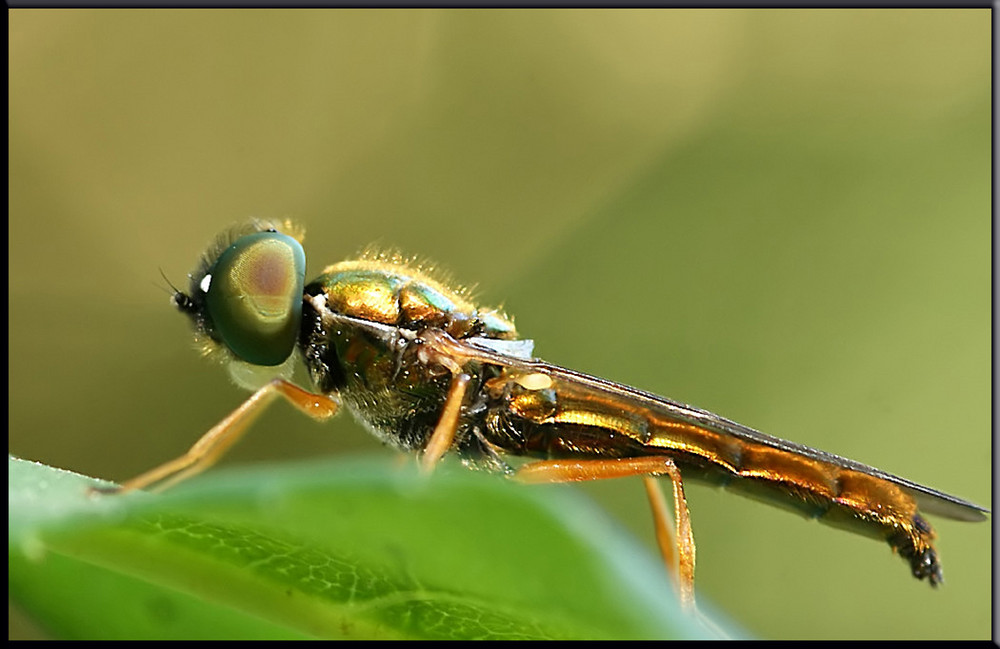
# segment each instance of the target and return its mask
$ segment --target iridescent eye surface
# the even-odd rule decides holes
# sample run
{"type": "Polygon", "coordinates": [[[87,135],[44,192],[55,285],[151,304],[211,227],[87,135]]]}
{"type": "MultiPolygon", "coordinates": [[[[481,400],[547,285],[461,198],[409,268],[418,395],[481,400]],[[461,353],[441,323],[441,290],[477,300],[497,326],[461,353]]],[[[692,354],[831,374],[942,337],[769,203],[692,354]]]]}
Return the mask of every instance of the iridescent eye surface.
{"type": "Polygon", "coordinates": [[[249,363],[269,366],[281,364],[292,352],[298,335],[301,316],[305,266],[305,256],[301,245],[292,237],[273,231],[265,231],[241,237],[220,255],[203,281],[202,287],[206,294],[206,306],[216,334],[236,356],[249,363]]]}

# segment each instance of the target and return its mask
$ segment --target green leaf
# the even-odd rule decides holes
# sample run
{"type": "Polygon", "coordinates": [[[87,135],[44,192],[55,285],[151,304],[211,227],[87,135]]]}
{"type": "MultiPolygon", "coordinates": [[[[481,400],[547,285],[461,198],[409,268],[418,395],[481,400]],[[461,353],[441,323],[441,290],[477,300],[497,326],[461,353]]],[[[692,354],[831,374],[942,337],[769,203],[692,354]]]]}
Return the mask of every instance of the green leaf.
{"type": "Polygon", "coordinates": [[[31,462],[9,458],[9,588],[11,597],[53,635],[62,638],[400,638],[407,639],[686,638],[711,636],[705,626],[681,612],[661,563],[607,522],[600,513],[563,486],[529,487],[447,466],[428,479],[412,469],[365,461],[331,461],[214,472],[159,495],[89,496],[88,488],[106,483],[31,462]]]}

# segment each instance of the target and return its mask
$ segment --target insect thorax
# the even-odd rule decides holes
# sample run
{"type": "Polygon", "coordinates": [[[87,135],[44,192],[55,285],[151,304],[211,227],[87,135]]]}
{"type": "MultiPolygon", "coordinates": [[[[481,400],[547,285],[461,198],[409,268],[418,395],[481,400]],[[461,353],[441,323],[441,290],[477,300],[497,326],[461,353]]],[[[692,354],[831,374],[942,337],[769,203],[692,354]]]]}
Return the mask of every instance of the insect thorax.
{"type": "MultiPolygon", "coordinates": [[[[443,331],[456,338],[476,336],[508,340],[517,337],[512,323],[494,310],[479,310],[461,297],[418,275],[409,275],[390,265],[359,266],[359,261],[333,266],[307,286],[299,345],[316,388],[323,393],[337,392],[356,418],[384,442],[408,450],[423,449],[439,418],[453,377],[449,369],[421,358],[419,332],[431,329],[443,331]]],[[[455,440],[459,451],[475,451],[467,447],[468,426],[463,426],[455,440]]],[[[475,393],[487,377],[477,370],[469,393],[475,393]]],[[[475,407],[465,409],[474,420],[475,407]]]]}

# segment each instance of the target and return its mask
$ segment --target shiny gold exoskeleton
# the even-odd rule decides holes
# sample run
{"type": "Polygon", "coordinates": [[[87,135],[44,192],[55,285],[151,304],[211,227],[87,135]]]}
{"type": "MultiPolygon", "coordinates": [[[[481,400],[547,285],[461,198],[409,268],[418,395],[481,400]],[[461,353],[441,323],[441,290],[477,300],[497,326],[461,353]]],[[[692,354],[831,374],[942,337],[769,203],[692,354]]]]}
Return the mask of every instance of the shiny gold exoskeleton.
{"type": "Polygon", "coordinates": [[[204,256],[187,293],[176,291],[172,301],[193,320],[202,349],[227,361],[235,379],[256,390],[249,399],[198,441],[188,453],[122,485],[123,490],[176,482],[210,466],[242,433],[267,402],[280,395],[317,420],[332,416],[341,404],[380,439],[402,449],[420,453],[422,466],[430,470],[445,453],[454,453],[466,464],[508,475],[525,482],[564,482],[635,475],[644,477],[663,557],[675,575],[683,602],[693,606],[694,545],[681,477],[729,485],[800,509],[804,514],[883,539],[909,563],[913,575],[936,586],[942,578],[932,530],[922,512],[964,521],[985,521],[985,508],[856,462],[764,434],[703,410],[533,359],[531,341],[520,339],[511,320],[497,311],[479,307],[425,269],[397,255],[365,254],[361,259],[328,266],[314,281],[305,284],[301,233],[288,223],[253,222],[223,234],[204,256]],[[287,381],[296,348],[310,373],[313,385],[309,392],[287,381]],[[675,501],[673,526],[654,476],[669,476],[675,501]]]}

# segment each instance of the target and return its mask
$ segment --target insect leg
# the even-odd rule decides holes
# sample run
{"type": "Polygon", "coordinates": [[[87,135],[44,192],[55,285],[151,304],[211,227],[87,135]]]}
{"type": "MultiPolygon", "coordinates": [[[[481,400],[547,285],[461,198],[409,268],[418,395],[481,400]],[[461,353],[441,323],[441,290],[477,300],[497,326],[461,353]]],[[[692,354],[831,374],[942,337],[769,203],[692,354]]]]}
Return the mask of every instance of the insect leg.
{"type": "Polygon", "coordinates": [[[668,473],[672,481],[674,500],[674,524],[671,530],[666,502],[659,484],[653,477],[647,476],[643,478],[653,515],[656,535],[661,554],[668,568],[673,574],[682,604],[687,609],[694,609],[694,585],[695,547],[686,498],[678,469],[673,465],[673,471],[668,473]]]}
{"type": "Polygon", "coordinates": [[[163,464],[124,483],[111,491],[122,493],[145,488],[160,482],[159,490],[165,489],[210,467],[244,434],[248,427],[277,396],[283,397],[302,412],[316,420],[324,420],[334,415],[339,405],[337,400],[330,396],[312,393],[281,379],[275,379],[255,392],[242,404],[199,439],[184,455],[163,464]]]}
{"type": "Polygon", "coordinates": [[[446,400],[439,420],[426,445],[420,460],[421,469],[426,473],[431,472],[439,460],[452,445],[458,427],[461,408],[470,380],[470,376],[462,371],[453,376],[446,400]]]}
{"type": "Polygon", "coordinates": [[[694,585],[695,546],[681,474],[671,458],[661,455],[632,458],[558,460],[542,460],[523,465],[514,476],[519,481],[529,483],[548,483],[592,480],[639,475],[643,476],[653,515],[658,543],[669,572],[673,575],[683,607],[688,610],[695,609],[694,585]],[[671,528],[666,502],[661,491],[652,476],[665,475],[669,476],[673,485],[676,539],[671,528]],[[676,556],[673,548],[676,544],[676,556]]]}

